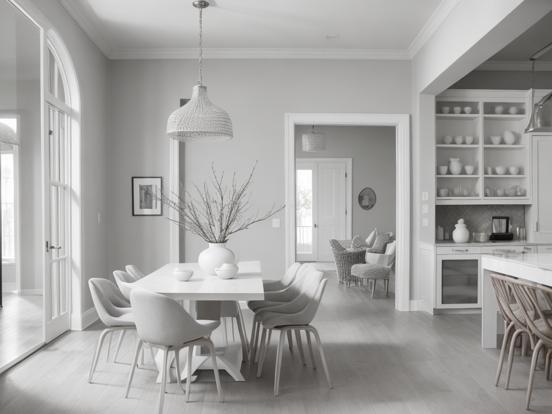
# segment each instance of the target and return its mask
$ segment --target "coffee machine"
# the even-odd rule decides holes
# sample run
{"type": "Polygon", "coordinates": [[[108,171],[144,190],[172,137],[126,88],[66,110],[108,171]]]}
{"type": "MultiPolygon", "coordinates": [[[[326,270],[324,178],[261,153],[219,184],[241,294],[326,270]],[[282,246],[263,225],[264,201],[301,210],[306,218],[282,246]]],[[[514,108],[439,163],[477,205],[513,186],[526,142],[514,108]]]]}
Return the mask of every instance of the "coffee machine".
{"type": "Polygon", "coordinates": [[[510,218],[506,216],[493,216],[492,219],[492,227],[491,225],[492,231],[489,240],[494,241],[508,241],[513,240],[513,234],[510,230],[510,218]]]}

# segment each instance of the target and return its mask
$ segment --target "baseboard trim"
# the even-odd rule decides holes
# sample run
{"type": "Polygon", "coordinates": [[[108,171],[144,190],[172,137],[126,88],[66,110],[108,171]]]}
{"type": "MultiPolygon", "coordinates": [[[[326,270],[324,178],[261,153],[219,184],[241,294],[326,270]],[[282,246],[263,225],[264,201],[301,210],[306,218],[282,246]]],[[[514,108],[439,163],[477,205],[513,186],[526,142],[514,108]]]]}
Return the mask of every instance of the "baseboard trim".
{"type": "Polygon", "coordinates": [[[28,350],[12,360],[1,366],[0,367],[0,374],[1,374],[8,370],[37,351],[45,345],[42,342],[32,347],[28,350]]]}
{"type": "Polygon", "coordinates": [[[410,311],[426,311],[424,304],[424,301],[420,299],[416,300],[410,300],[410,311]]]}
{"type": "Polygon", "coordinates": [[[71,314],[71,330],[75,330],[80,331],[84,330],[99,319],[96,311],[93,306],[85,311],[80,314],[71,314]]]}

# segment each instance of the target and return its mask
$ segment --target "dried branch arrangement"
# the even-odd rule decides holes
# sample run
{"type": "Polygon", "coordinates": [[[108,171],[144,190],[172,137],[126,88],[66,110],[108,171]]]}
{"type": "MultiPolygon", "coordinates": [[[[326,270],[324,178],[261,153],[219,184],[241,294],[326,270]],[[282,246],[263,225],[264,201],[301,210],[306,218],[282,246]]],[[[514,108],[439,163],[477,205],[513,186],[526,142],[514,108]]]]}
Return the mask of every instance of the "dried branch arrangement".
{"type": "Polygon", "coordinates": [[[256,167],[256,163],[252,168],[248,177],[244,182],[239,183],[234,172],[230,184],[225,183],[224,173],[218,174],[212,164],[212,178],[201,186],[194,185],[193,192],[185,191],[183,184],[180,185],[181,192],[184,196],[173,194],[169,196],[165,195],[161,197],[163,204],[178,214],[179,220],[169,219],[186,230],[200,237],[208,243],[226,243],[231,235],[248,228],[252,225],[266,220],[282,210],[285,206],[273,207],[265,213],[250,214],[251,206],[249,192],[256,167]]]}

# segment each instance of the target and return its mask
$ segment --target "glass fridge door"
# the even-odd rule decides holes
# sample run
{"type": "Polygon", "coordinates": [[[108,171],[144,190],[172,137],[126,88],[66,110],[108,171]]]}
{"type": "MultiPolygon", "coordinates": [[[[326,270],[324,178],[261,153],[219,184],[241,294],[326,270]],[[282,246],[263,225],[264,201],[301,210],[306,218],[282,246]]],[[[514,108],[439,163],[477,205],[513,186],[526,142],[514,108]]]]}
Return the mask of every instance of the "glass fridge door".
{"type": "Polygon", "coordinates": [[[478,304],[478,279],[479,263],[477,259],[443,259],[441,262],[441,284],[442,288],[441,297],[442,304],[478,304]]]}

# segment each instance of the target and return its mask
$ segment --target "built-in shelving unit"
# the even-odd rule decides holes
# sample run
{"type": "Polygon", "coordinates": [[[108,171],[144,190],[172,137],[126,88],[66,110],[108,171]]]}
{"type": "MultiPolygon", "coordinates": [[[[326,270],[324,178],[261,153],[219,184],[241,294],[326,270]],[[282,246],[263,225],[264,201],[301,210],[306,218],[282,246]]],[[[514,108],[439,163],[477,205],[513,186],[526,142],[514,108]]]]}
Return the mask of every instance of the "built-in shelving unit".
{"type": "Polygon", "coordinates": [[[529,98],[525,91],[448,90],[436,99],[436,132],[435,155],[436,204],[531,204],[530,151],[530,139],[523,134],[528,118],[527,113],[529,98]],[[462,166],[461,174],[451,174],[449,166],[451,158],[458,158],[462,166]],[[445,165],[448,171],[443,175],[445,165]],[[508,134],[510,139],[504,140],[508,134]],[[514,135],[513,141],[510,134],[514,135]]]}

